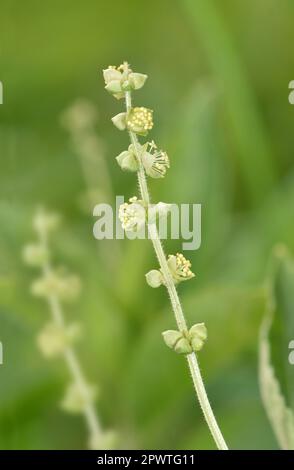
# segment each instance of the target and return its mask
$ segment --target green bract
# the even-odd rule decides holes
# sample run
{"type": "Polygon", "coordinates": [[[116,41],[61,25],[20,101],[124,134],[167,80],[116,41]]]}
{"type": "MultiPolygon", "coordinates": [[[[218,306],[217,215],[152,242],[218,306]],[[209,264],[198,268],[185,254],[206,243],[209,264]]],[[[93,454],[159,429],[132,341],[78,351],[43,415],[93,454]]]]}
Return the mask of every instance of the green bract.
{"type": "Polygon", "coordinates": [[[163,277],[160,271],[158,270],[151,270],[145,275],[146,279],[147,282],[150,287],[157,288],[161,285],[163,284],[163,277]]]}
{"type": "Polygon", "coordinates": [[[132,144],[129,146],[127,151],[124,151],[117,156],[116,159],[118,163],[123,170],[126,170],[134,172],[134,171],[138,171],[139,167],[134,148],[132,144]]]}

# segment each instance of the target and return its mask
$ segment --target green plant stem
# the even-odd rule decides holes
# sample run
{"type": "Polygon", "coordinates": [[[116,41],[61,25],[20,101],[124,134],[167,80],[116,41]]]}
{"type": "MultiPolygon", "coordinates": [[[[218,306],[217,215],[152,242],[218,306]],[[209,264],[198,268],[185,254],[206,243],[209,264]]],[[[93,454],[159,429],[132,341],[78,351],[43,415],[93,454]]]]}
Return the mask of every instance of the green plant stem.
{"type": "MultiPolygon", "coordinates": [[[[69,346],[67,346],[64,351],[64,357],[65,361],[74,381],[79,389],[81,394],[85,397],[85,402],[87,402],[88,396],[88,387],[80,365],[74,350],[69,346]]],[[[94,405],[92,402],[88,402],[83,411],[89,432],[91,436],[102,437],[103,433],[96,413],[94,405]]],[[[65,326],[64,316],[59,298],[55,295],[51,293],[47,298],[53,320],[59,328],[64,328],[65,326]]],[[[40,241],[46,252],[48,249],[47,235],[44,230],[39,233],[40,241]]],[[[44,276],[52,275],[52,268],[50,262],[43,263],[42,269],[44,276]]]]}
{"type": "MultiPolygon", "coordinates": [[[[149,234],[162,272],[164,277],[165,283],[170,299],[177,325],[180,331],[187,331],[187,326],[185,318],[178,294],[169,269],[164,251],[163,246],[158,234],[156,223],[149,223],[148,228],[149,234]]],[[[187,355],[187,359],[190,371],[197,396],[208,426],[217,446],[221,450],[228,450],[227,446],[216,420],[206,393],[205,387],[202,378],[196,354],[194,352],[187,355]]],[[[147,206],[150,204],[150,197],[144,168],[142,162],[139,147],[139,142],[136,134],[130,131],[129,133],[131,142],[134,146],[139,166],[138,175],[138,181],[142,199],[147,206]]],[[[126,92],[126,110],[129,111],[132,105],[130,92],[126,92]]]]}

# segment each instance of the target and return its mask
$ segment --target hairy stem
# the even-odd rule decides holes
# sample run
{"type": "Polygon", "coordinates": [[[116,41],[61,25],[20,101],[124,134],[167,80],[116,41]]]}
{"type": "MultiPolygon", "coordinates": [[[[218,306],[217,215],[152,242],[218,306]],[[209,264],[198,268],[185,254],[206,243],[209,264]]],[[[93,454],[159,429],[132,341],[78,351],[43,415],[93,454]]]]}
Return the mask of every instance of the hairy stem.
{"type": "MultiPolygon", "coordinates": [[[[84,408],[83,412],[85,417],[88,429],[91,436],[102,437],[102,430],[94,406],[92,402],[87,402],[88,396],[88,387],[75,352],[70,346],[67,346],[64,352],[64,357],[65,361],[75,383],[80,391],[81,395],[85,397],[85,401],[87,404],[84,408]]],[[[47,299],[53,320],[58,327],[63,328],[65,327],[64,317],[61,304],[59,299],[56,295],[52,294],[47,296],[47,299]]],[[[47,252],[47,245],[48,245],[46,232],[44,230],[39,233],[41,243],[47,252]]],[[[42,269],[44,276],[50,275],[52,271],[51,263],[47,262],[43,264],[42,269]]]]}
{"type": "MultiPolygon", "coordinates": [[[[187,325],[178,294],[168,266],[162,243],[158,234],[156,223],[150,223],[148,227],[149,234],[155,251],[170,299],[177,325],[180,331],[187,331],[187,325]]],[[[195,389],[199,402],[207,423],[218,449],[223,450],[227,450],[228,448],[216,420],[206,393],[205,387],[203,382],[196,354],[194,352],[187,355],[187,360],[195,389]]],[[[136,134],[130,131],[129,133],[131,142],[134,146],[139,166],[138,175],[139,186],[142,199],[146,205],[150,205],[150,197],[144,168],[142,163],[138,139],[136,134]]],[[[126,108],[128,112],[132,105],[130,92],[126,92],[126,108]]]]}

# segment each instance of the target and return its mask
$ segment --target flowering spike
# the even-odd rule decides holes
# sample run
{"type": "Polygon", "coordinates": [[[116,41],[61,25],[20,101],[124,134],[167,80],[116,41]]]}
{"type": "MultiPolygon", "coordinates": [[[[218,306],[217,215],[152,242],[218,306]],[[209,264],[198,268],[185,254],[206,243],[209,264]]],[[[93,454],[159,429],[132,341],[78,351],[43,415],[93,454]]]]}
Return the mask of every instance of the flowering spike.
{"type": "MultiPolygon", "coordinates": [[[[154,220],[152,230],[148,232],[152,235],[151,239],[160,265],[160,270],[147,273],[146,279],[154,287],[160,285],[161,278],[158,273],[162,274],[162,279],[168,291],[179,332],[172,330],[163,333],[164,339],[168,346],[173,348],[178,354],[193,354],[190,358],[188,355],[188,362],[196,393],[211,433],[219,449],[224,450],[228,448],[215,418],[206,393],[199,368],[197,358],[194,352],[201,348],[206,337],[206,332],[203,326],[192,327],[191,332],[187,330],[186,321],[175,286],[175,284],[194,277],[190,261],[186,260],[182,254],[173,255],[166,258],[158,231],[154,220]]],[[[125,93],[126,111],[126,126],[129,132],[131,141],[134,145],[137,160],[139,165],[138,174],[139,186],[143,204],[147,210],[150,204],[150,197],[145,174],[155,178],[164,176],[169,165],[169,160],[167,154],[161,151],[158,152],[153,142],[148,150],[148,144],[143,147],[143,151],[136,134],[145,136],[153,126],[152,111],[145,108],[132,108],[131,87],[137,88],[145,81],[143,77],[132,77],[128,63],[117,69],[127,75],[126,82],[122,85],[122,89],[125,93]]],[[[133,230],[137,228],[138,220],[134,214],[128,212],[128,204],[121,208],[121,220],[126,229],[133,230]]]]}

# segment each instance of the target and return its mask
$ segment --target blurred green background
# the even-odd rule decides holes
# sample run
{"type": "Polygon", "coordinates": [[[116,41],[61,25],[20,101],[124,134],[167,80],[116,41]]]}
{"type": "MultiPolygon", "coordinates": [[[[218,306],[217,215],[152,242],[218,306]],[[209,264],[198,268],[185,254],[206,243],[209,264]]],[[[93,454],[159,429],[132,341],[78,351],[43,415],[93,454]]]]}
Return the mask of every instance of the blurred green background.
{"type": "MultiPolygon", "coordinates": [[[[68,372],[61,360],[44,360],[36,345],[36,335],[49,318],[48,305],[30,295],[30,285],[36,274],[22,263],[22,247],[34,237],[31,227],[34,210],[39,203],[62,214],[63,224],[51,243],[55,261],[80,275],[84,290],[78,302],[66,308],[66,318],[81,321],[84,335],[76,348],[88,379],[99,385],[100,393],[97,409],[104,427],[117,430],[120,448],[167,449],[211,449],[214,445],[195,400],[185,361],[166,348],[161,337],[161,331],[175,326],[164,289],[152,290],[145,284],[144,273],[157,266],[149,241],[95,241],[92,232],[94,218],[81,201],[87,189],[96,190],[97,202],[107,198],[114,202],[114,194],[133,196],[137,190],[134,175],[121,173],[114,157],[128,146],[127,134],[117,132],[109,118],[122,110],[122,104],[103,90],[102,68],[128,60],[136,71],[148,74],[149,78],[144,88],[135,95],[136,103],[154,109],[155,125],[151,136],[170,154],[171,168],[163,181],[151,180],[150,185],[154,201],[202,203],[202,244],[199,251],[185,253],[192,261],[196,279],[179,287],[189,322],[206,321],[210,338],[200,356],[201,367],[213,407],[229,446],[240,449],[276,449],[277,445],[261,403],[257,375],[257,350],[258,332],[264,309],[263,282],[270,252],[276,243],[283,242],[294,249],[294,225],[293,108],[288,101],[288,84],[294,77],[294,56],[290,47],[294,42],[294,2],[287,0],[222,0],[161,0],[137,1],[53,0],[49,2],[5,0],[1,3],[0,58],[0,78],[4,87],[4,104],[0,106],[0,337],[4,351],[4,363],[0,368],[0,449],[45,449],[84,448],[86,444],[86,427],[82,418],[65,414],[58,406],[68,381],[68,372]],[[84,161],[68,133],[60,124],[60,117],[71,104],[81,98],[89,100],[97,109],[98,119],[95,129],[98,144],[97,159],[84,161]]],[[[167,252],[180,251],[179,241],[166,242],[167,252]]]]}

